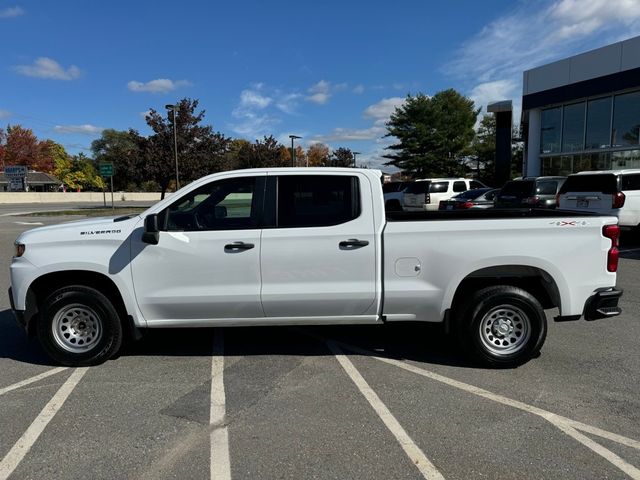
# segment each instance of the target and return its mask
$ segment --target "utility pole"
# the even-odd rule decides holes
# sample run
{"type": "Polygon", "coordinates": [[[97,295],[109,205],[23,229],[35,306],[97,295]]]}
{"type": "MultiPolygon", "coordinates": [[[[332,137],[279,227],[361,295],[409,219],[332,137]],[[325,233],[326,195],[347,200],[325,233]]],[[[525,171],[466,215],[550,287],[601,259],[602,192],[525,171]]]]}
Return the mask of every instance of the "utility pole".
{"type": "Polygon", "coordinates": [[[301,136],[293,135],[288,135],[291,140],[291,155],[292,167],[296,167],[296,161],[294,145],[294,141],[295,139],[299,139],[303,138],[301,136]]]}

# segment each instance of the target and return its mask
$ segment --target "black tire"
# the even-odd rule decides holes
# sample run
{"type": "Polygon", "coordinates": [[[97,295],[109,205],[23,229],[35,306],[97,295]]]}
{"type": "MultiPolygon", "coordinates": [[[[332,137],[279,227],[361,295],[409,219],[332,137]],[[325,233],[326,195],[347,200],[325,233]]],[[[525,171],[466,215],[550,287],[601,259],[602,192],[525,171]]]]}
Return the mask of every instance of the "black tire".
{"type": "Polygon", "coordinates": [[[37,334],[42,347],[51,358],[61,365],[73,367],[81,367],[97,365],[103,363],[117,353],[121,346],[123,334],[121,322],[117,312],[108,298],[97,290],[84,286],[69,286],[60,289],[51,294],[43,303],[40,310],[40,316],[37,326],[37,334]]]}
{"type": "Polygon", "coordinates": [[[474,293],[465,304],[456,319],[457,333],[464,350],[485,366],[498,367],[512,367],[519,366],[538,355],[546,337],[547,327],[546,317],[539,301],[525,290],[516,287],[503,285],[484,288],[474,293]]]}

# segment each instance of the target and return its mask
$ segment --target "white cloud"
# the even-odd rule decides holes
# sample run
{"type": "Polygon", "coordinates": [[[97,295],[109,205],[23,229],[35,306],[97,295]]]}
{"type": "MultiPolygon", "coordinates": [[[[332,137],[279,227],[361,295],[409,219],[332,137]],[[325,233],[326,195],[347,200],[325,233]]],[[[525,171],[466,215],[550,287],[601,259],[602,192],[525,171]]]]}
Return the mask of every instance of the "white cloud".
{"type": "Polygon", "coordinates": [[[0,109],[0,119],[3,119],[8,118],[12,116],[12,113],[9,111],[0,109]]]}
{"type": "Polygon", "coordinates": [[[364,93],[365,88],[364,87],[361,83],[353,88],[352,92],[359,95],[360,94],[364,93]]]}
{"type": "Polygon", "coordinates": [[[396,107],[402,105],[405,99],[401,97],[393,97],[383,99],[378,102],[367,107],[363,113],[363,118],[373,121],[373,125],[367,128],[358,129],[356,128],[336,128],[329,134],[315,136],[313,141],[322,142],[361,141],[370,140],[379,140],[386,135],[387,131],[385,124],[389,119],[390,115],[394,112],[396,107]]]}
{"type": "Polygon", "coordinates": [[[335,128],[330,134],[322,135],[318,135],[313,138],[315,142],[330,142],[353,141],[373,140],[386,134],[386,130],[385,126],[375,125],[371,127],[363,129],[335,128]]]}
{"type": "Polygon", "coordinates": [[[298,93],[284,93],[276,90],[276,101],[275,106],[281,111],[288,114],[294,114],[298,105],[298,101],[301,99],[302,95],[298,93]]]}
{"type": "Polygon", "coordinates": [[[25,13],[24,9],[18,6],[14,6],[12,7],[8,7],[4,9],[0,10],[0,18],[13,18],[24,15],[25,13]]]}
{"type": "Polygon", "coordinates": [[[85,124],[81,125],[55,125],[54,129],[57,133],[68,134],[77,134],[94,135],[98,135],[105,129],[89,124],[85,124]]]}
{"type": "Polygon", "coordinates": [[[73,65],[66,69],[53,59],[46,57],[38,57],[32,65],[20,65],[13,67],[17,72],[23,75],[39,78],[62,80],[72,80],[77,78],[80,76],[81,72],[77,66],[73,65]]]}
{"type": "Polygon", "coordinates": [[[145,118],[151,114],[151,110],[150,109],[145,111],[139,113],[139,114],[142,118],[146,120],[147,119],[145,118]]]}
{"type": "Polygon", "coordinates": [[[240,107],[263,109],[270,105],[272,103],[273,99],[267,96],[262,95],[261,93],[255,90],[242,90],[240,97],[240,107]]]}
{"type": "Polygon", "coordinates": [[[331,97],[331,85],[329,81],[321,80],[308,89],[308,91],[310,94],[307,98],[307,100],[317,104],[324,105],[331,97]]]}
{"type": "Polygon", "coordinates": [[[173,80],[164,78],[147,81],[149,82],[141,82],[133,80],[127,83],[128,89],[134,92],[167,93],[182,87],[190,86],[191,82],[184,80],[173,80]]]}
{"type": "Polygon", "coordinates": [[[372,119],[376,125],[384,125],[389,119],[390,115],[394,112],[397,107],[401,106],[406,99],[402,97],[389,97],[381,100],[377,103],[366,108],[363,114],[365,118],[372,119]]]}
{"type": "Polygon", "coordinates": [[[476,97],[478,106],[484,107],[491,95],[499,99],[512,98],[516,104],[520,100],[522,76],[523,71],[549,62],[602,46],[612,41],[612,37],[629,37],[640,33],[640,5],[638,0],[548,0],[544,2],[518,2],[511,12],[489,23],[478,33],[462,45],[452,61],[444,66],[444,72],[459,79],[471,95],[476,97]]]}
{"type": "Polygon", "coordinates": [[[511,99],[519,105],[519,90],[520,84],[512,79],[504,79],[478,84],[470,92],[469,97],[473,100],[477,107],[481,106],[484,107],[491,102],[511,99]]]}

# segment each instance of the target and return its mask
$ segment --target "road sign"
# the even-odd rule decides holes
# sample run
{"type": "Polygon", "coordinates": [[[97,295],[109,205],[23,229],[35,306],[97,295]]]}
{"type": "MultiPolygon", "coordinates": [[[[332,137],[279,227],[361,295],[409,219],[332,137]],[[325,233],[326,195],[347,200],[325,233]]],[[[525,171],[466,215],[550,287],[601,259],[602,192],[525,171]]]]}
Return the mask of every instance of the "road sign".
{"type": "Polygon", "coordinates": [[[5,166],[4,173],[7,178],[23,178],[27,176],[28,171],[26,166],[5,166]]]}
{"type": "Polygon", "coordinates": [[[104,163],[99,165],[100,173],[100,175],[104,177],[108,177],[113,176],[113,164],[111,163],[104,163]]]}

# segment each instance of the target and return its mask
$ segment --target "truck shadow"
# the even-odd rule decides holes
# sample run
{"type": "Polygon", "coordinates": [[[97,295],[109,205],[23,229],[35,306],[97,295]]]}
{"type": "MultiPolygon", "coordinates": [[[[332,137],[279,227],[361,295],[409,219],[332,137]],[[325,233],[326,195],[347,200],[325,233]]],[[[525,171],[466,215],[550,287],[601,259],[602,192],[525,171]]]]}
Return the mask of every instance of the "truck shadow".
{"type": "Polygon", "coordinates": [[[334,341],[348,354],[360,354],[415,361],[423,363],[465,367],[474,367],[473,363],[461,354],[451,336],[445,335],[440,325],[418,324],[384,325],[284,327],[250,327],[215,329],[168,329],[148,330],[141,340],[131,344],[122,352],[122,356],[211,356],[212,339],[218,330],[224,330],[224,356],[290,355],[295,356],[333,356],[326,342],[334,341]]]}
{"type": "MultiPolygon", "coordinates": [[[[215,329],[211,328],[197,329],[147,329],[140,340],[125,342],[119,356],[123,358],[142,357],[211,357],[214,334],[220,330],[224,333],[224,356],[250,356],[273,355],[308,356],[333,356],[325,341],[336,341],[346,354],[366,354],[431,364],[466,367],[475,366],[460,353],[451,337],[444,334],[441,325],[403,324],[360,326],[265,327],[250,327],[215,329]],[[351,351],[345,345],[355,347],[358,351],[351,351]]],[[[0,357],[24,363],[48,366],[56,366],[44,352],[35,338],[29,338],[16,323],[9,309],[0,312],[0,357]]]]}
{"type": "Polygon", "coordinates": [[[8,309],[0,312],[0,343],[0,358],[6,358],[25,363],[48,366],[56,366],[54,362],[47,357],[35,338],[28,338],[26,334],[16,322],[10,309],[8,309]]]}

